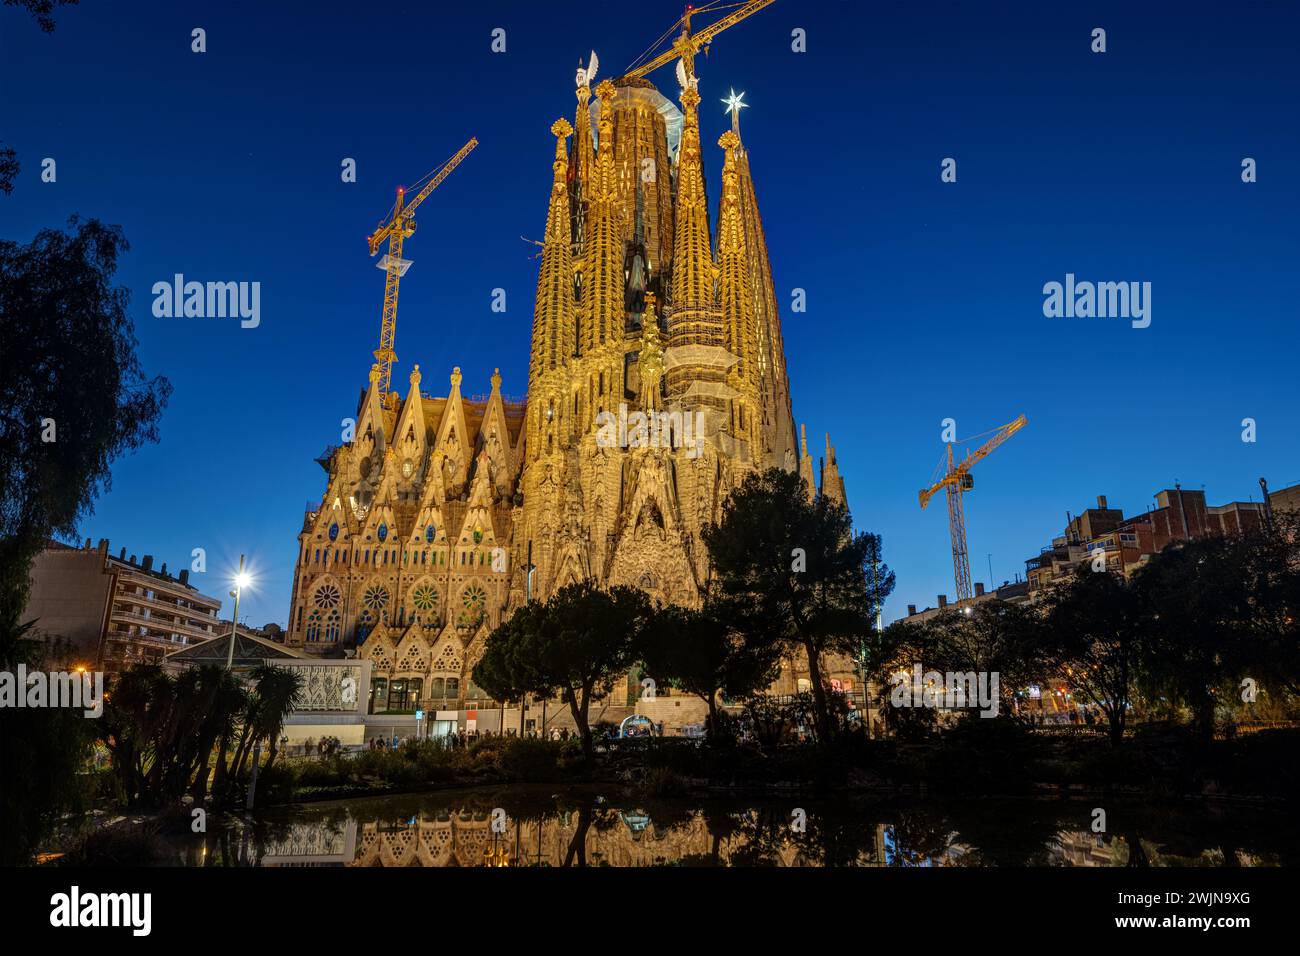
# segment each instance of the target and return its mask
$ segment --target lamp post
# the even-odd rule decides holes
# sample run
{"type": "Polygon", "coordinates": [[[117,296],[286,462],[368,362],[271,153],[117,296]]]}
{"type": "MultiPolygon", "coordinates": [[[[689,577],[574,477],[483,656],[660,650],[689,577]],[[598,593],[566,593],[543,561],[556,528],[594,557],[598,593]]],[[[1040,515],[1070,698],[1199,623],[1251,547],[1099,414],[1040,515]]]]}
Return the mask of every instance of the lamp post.
{"type": "Polygon", "coordinates": [[[251,579],[245,569],[245,556],[241,553],[238,572],[234,580],[235,588],[229,593],[234,599],[234,611],[232,617],[232,626],[231,637],[228,649],[226,669],[231,670],[233,663],[233,653],[237,637],[237,624],[240,596],[243,588],[250,583],[251,579]]]}

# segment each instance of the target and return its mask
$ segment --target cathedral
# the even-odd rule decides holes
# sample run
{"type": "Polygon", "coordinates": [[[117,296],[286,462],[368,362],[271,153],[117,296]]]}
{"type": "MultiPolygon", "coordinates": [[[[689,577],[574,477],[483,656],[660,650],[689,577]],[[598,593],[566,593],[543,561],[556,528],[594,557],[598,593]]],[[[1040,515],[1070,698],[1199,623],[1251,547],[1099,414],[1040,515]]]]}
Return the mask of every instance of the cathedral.
{"type": "MultiPolygon", "coordinates": [[[[507,401],[498,372],[486,398],[464,396],[459,367],[436,395],[422,390],[422,372],[414,366],[405,398],[385,392],[377,365],[360,402],[353,438],[319,459],[329,475],[323,500],[304,517],[286,643],[313,655],[357,657],[372,662],[370,711],[394,713],[431,709],[460,718],[498,705],[472,684],[471,671],[492,628],[528,600],[543,600],[568,583],[590,578],[605,586],[632,584],[663,603],[695,604],[710,570],[700,530],[720,517],[723,502],[749,469],[797,469],[815,495],[814,467],[804,435],[796,438],[778,306],[748,153],[739,132],[740,98],[730,97],[731,127],[707,151],[699,130],[700,93],[692,65],[679,63],[676,105],[640,76],[593,84],[594,61],[577,73],[576,116],[553,122],[553,172],[536,290],[526,402],[507,401]],[[721,184],[716,229],[711,229],[705,167],[721,161],[721,184]]],[[[828,437],[819,491],[843,501],[844,487],[828,437]]],[[[806,688],[799,661],[791,661],[776,688],[783,693],[806,688]]],[[[830,676],[852,687],[852,665],[841,661],[830,676]]]]}

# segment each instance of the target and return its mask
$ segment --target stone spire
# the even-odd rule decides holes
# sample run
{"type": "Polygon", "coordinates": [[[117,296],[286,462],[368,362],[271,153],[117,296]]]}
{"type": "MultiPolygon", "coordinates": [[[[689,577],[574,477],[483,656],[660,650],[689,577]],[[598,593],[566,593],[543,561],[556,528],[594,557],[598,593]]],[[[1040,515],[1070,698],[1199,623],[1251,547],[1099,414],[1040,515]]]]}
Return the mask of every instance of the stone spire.
{"type": "Polygon", "coordinates": [[[826,455],[822,463],[821,486],[821,494],[843,506],[847,506],[844,482],[838,470],[835,451],[830,441],[829,433],[825,433],[826,455]]]}
{"type": "Polygon", "coordinates": [[[568,165],[565,139],[573,132],[567,120],[561,118],[552,125],[551,132],[556,138],[553,180],[535,302],[529,381],[529,453],[536,456],[542,443],[538,439],[554,425],[559,412],[555,403],[564,391],[558,376],[551,374],[566,369],[573,354],[576,337],[568,189],[566,178],[568,165]]]}
{"type": "Polygon", "coordinates": [[[579,82],[576,92],[578,104],[575,117],[575,132],[568,173],[571,206],[574,262],[578,262],[584,254],[587,225],[586,221],[590,189],[591,169],[594,151],[591,132],[589,103],[591,92],[587,77],[587,69],[579,71],[579,82]]]}
{"type": "MultiPolygon", "coordinates": [[[[676,226],[674,240],[668,315],[669,345],[676,350],[689,345],[721,350],[724,343],[721,317],[714,304],[714,286],[717,270],[711,254],[707,202],[703,174],[698,114],[700,97],[692,77],[680,94],[684,113],[677,167],[676,226]]],[[[669,373],[669,390],[674,396],[697,395],[720,407],[727,390],[723,382],[725,365],[699,349],[682,352],[688,359],[674,363],[669,373]]]]}
{"type": "MultiPolygon", "coordinates": [[[[781,327],[770,262],[753,182],[748,151],[743,144],[736,149],[740,200],[743,220],[758,352],[759,387],[762,397],[762,412],[769,456],[768,464],[779,466],[794,458],[796,452],[794,424],[781,327]]],[[[739,130],[738,110],[747,106],[737,98],[729,105],[735,133],[739,130]]]]}
{"type": "Polygon", "coordinates": [[[613,138],[613,101],[616,91],[612,82],[605,80],[598,85],[597,92],[600,99],[599,142],[593,179],[591,183],[584,271],[584,299],[581,350],[585,352],[601,347],[621,335],[624,310],[623,243],[621,239],[613,138]]]}
{"type": "Polygon", "coordinates": [[[807,487],[807,492],[810,500],[815,496],[817,489],[812,460],[808,450],[806,436],[806,426],[800,425],[800,444],[801,452],[799,462],[799,473],[807,487]]]}
{"type": "Polygon", "coordinates": [[[725,152],[718,227],[717,248],[719,276],[719,303],[726,349],[741,360],[728,371],[727,382],[738,394],[730,402],[730,431],[734,436],[748,440],[750,457],[757,458],[763,453],[759,395],[758,352],[746,245],[740,200],[738,161],[739,137],[733,129],[722,134],[718,142],[725,152]]]}

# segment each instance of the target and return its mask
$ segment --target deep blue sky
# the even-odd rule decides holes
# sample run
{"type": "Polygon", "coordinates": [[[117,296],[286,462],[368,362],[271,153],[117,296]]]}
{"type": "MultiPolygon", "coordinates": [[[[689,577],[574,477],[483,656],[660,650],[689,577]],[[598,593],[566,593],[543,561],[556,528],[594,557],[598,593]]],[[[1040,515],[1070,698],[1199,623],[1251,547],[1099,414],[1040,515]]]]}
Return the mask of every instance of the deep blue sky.
{"type": "MultiPolygon", "coordinates": [[[[742,114],[782,308],[796,419],[807,424],[815,456],[831,431],[858,527],[880,532],[899,581],[887,618],[954,590],[943,502],[922,513],[915,497],[941,455],[940,420],[951,415],[965,437],[1026,414],[1031,424],[979,467],[967,511],[973,576],[1004,581],[1099,493],[1131,513],[1177,479],[1219,503],[1297,482],[1296,305],[1299,62],[1293,47],[1300,16],[1294,3],[885,4],[783,0],[721,36],[699,65],[711,195],[718,194],[723,95],[734,85],[753,107],[742,114]],[[1082,279],[1151,281],[1154,322],[1142,331],[1119,319],[1045,319],[1041,287],[1070,271],[1082,279]],[[939,182],[942,158],[958,159],[958,183],[939,182]],[[789,313],[791,288],[807,289],[808,312],[789,313]],[[1108,53],[1089,52],[1094,26],[1108,29],[1108,53]],[[1258,160],[1259,183],[1241,183],[1240,161],[1258,160]],[[1240,420],[1258,419],[1259,442],[1242,443],[1240,420]],[[808,53],[790,52],[791,28],[807,30],[808,53]]],[[[21,11],[0,6],[0,137],[24,163],[14,195],[0,198],[0,237],[24,241],[76,212],[122,225],[132,245],[118,276],[130,290],[143,366],[175,384],[160,443],[121,461],[81,534],[183,568],[194,546],[208,549],[204,591],[224,597],[226,572],[245,550],[259,575],[242,608],[251,624],[285,620],[303,504],[321,495],[325,476],[313,460],[354,410],[377,340],[383,280],[363,244],[400,184],[415,181],[475,134],[482,144],[425,205],[406,254],[416,262],[402,285],[395,383],[420,362],[426,391],[443,391],[452,365],[463,367],[466,393],[485,392],[498,365],[507,395],[524,393],[536,263],[519,237],[543,232],[555,118],[574,114],[573,68],[594,47],[606,76],[616,75],[681,12],[678,2],[416,4],[360,3],[86,3],[59,12],[57,32],[44,36],[21,11]],[[150,286],[178,271],[193,279],[261,281],[262,326],[250,331],[229,320],[153,318],[150,286]],[[190,30],[207,29],[208,53],[190,53],[190,30]],[[40,183],[40,161],[57,159],[58,183],[40,183]],[[358,160],[359,182],[340,182],[342,158],[358,160]],[[507,53],[490,53],[490,31],[507,29],[507,53]],[[493,288],[507,289],[508,313],[490,312],[493,288]]],[[[652,78],[675,97],[671,67],[652,78]]]]}

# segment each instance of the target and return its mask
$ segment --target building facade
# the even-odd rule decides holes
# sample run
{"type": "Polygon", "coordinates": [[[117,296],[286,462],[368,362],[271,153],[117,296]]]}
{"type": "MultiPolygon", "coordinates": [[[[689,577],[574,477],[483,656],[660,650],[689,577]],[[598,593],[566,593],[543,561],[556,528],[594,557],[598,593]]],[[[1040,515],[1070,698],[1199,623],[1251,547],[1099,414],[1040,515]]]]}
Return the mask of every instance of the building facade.
{"type": "Polygon", "coordinates": [[[136,663],[160,663],[165,655],[185,646],[209,640],[220,632],[217,614],[222,602],[203,594],[189,582],[189,569],[170,576],[165,563],[155,569],[153,555],[128,557],[124,547],[118,556],[109,555],[109,541],[102,538],[94,548],[89,539],[79,548],[51,541],[32,564],[30,593],[24,619],[35,619],[35,633],[43,638],[66,642],[76,663],[112,674],[136,663]]]}
{"type": "Polygon", "coordinates": [[[1125,518],[1121,510],[1108,508],[1106,496],[1097,496],[1097,506],[1070,518],[1064,532],[1026,562],[1026,575],[1032,596],[1071,575],[1076,567],[1088,561],[1098,562],[1104,552],[1106,569],[1127,578],[1167,546],[1211,535],[1258,532],[1265,524],[1263,503],[1238,501],[1216,506],[1207,505],[1204,490],[1188,490],[1177,486],[1155,493],[1155,506],[1140,514],[1125,518]]]}
{"type": "MultiPolygon", "coordinates": [[[[320,657],[352,653],[373,663],[372,706],[376,712],[459,711],[462,727],[469,712],[496,706],[470,679],[488,633],[517,607],[580,580],[639,587],[659,602],[696,604],[709,569],[700,530],[719,517],[722,503],[749,470],[776,466],[799,471],[815,494],[814,467],[804,439],[796,444],[780,319],[748,154],[739,135],[738,106],[714,153],[700,141],[698,80],[684,73],[677,106],[643,79],[605,80],[592,88],[588,70],[578,74],[574,123],[561,117],[552,124],[552,174],[536,293],[526,402],[508,400],[496,373],[485,399],[463,396],[461,370],[453,370],[446,393],[427,394],[415,365],[405,397],[382,393],[377,367],[360,401],[354,438],[319,459],[328,474],[324,497],[307,511],[301,531],[286,645],[320,657]],[[710,225],[704,168],[715,161],[722,166],[718,224],[710,225]]],[[[842,501],[845,491],[828,437],[820,491],[842,501]]],[[[805,681],[792,660],[780,690],[795,691],[805,681]]],[[[833,680],[853,682],[847,661],[833,680]]]]}

